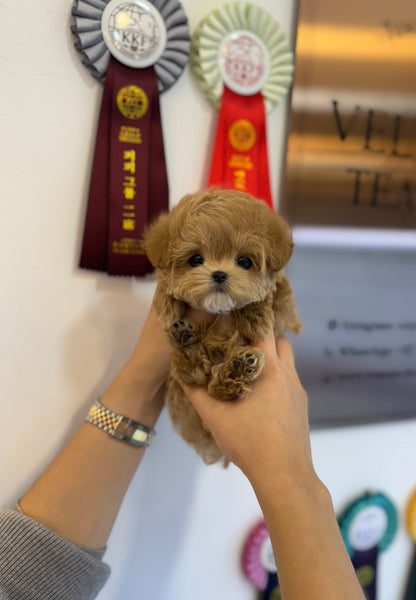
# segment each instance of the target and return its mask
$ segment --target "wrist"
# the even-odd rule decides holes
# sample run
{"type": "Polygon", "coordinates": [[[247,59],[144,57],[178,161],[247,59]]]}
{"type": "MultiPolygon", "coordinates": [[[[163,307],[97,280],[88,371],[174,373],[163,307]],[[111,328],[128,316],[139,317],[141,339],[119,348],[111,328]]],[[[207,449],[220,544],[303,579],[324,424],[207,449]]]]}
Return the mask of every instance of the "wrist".
{"type": "Polygon", "coordinates": [[[253,484],[253,487],[266,520],[270,518],[274,519],[285,518],[289,511],[299,511],[307,510],[312,506],[332,503],[329,491],[313,470],[308,470],[302,472],[298,471],[295,473],[279,475],[276,471],[273,478],[253,484]]]}
{"type": "Polygon", "coordinates": [[[141,422],[149,427],[153,427],[163,407],[164,397],[164,389],[163,382],[160,378],[152,377],[150,371],[131,371],[130,365],[126,365],[106,390],[101,396],[101,400],[102,404],[111,410],[133,420],[141,422]]]}

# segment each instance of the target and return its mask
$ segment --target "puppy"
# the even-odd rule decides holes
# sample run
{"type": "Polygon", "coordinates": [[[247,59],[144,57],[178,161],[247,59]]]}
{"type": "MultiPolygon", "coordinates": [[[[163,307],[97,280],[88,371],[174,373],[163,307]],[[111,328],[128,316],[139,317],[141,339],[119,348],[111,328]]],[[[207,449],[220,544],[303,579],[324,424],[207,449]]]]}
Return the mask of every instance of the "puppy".
{"type": "Polygon", "coordinates": [[[241,192],[211,189],[185,196],[169,214],[163,214],[145,233],[144,248],[149,259],[155,268],[159,283],[155,298],[155,307],[160,320],[173,345],[173,360],[167,387],[166,400],[174,426],[208,465],[225,458],[182,390],[179,381],[192,385],[205,387],[212,396],[220,400],[231,401],[244,396],[250,391],[252,383],[261,373],[264,363],[264,356],[260,350],[249,345],[249,340],[262,340],[273,327],[276,337],[287,331],[299,332],[300,327],[289,282],[282,270],[290,258],[293,247],[291,232],[286,222],[263,202],[241,192]],[[212,315],[211,321],[201,324],[193,323],[184,315],[188,307],[205,310],[212,315]]]}

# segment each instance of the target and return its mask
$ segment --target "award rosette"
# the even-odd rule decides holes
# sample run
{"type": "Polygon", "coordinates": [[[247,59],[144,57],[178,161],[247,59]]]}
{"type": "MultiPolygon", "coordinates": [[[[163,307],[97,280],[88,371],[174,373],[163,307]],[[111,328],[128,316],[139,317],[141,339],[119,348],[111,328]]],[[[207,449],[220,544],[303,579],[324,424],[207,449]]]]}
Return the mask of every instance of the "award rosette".
{"type": "Polygon", "coordinates": [[[377,580],[376,573],[379,552],[386,550],[394,538],[398,524],[398,518],[396,509],[388,497],[381,493],[371,494],[367,493],[354,500],[345,510],[338,520],[344,542],[357,574],[358,579],[366,595],[369,600],[376,600],[376,584],[377,580]]]}
{"type": "Polygon", "coordinates": [[[273,207],[270,185],[266,128],[266,115],[289,90],[293,75],[293,54],[283,31],[270,14],[253,4],[244,2],[234,2],[220,7],[209,14],[200,22],[192,38],[190,64],[200,89],[219,111],[217,127],[208,185],[240,190],[250,193],[273,207]]]}
{"type": "Polygon", "coordinates": [[[141,276],[153,270],[141,247],[141,239],[145,226],[159,214],[169,210],[168,186],[159,103],[159,94],[173,85],[182,72],[189,58],[190,38],[187,18],[178,0],[75,0],[72,10],[73,24],[71,28],[75,38],[75,46],[81,55],[82,62],[96,79],[105,81],[95,146],[80,262],[81,268],[103,271],[113,275],[141,276]]]}
{"type": "Polygon", "coordinates": [[[262,592],[261,596],[262,600],[281,600],[280,588],[277,573],[271,541],[265,520],[261,519],[252,529],[249,534],[243,548],[242,561],[243,570],[246,576],[256,588],[262,592]]]}
{"type": "Polygon", "coordinates": [[[402,600],[414,600],[416,597],[416,490],[409,500],[406,512],[406,525],[407,531],[414,544],[412,561],[404,596],[402,600]]]}

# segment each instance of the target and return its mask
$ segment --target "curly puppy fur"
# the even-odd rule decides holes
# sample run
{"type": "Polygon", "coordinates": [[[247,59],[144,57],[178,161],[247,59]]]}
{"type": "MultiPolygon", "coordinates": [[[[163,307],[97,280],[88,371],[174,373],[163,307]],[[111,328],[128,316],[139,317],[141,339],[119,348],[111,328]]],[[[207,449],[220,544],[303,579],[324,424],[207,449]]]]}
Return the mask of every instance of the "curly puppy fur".
{"type": "Polygon", "coordinates": [[[155,268],[159,282],[155,299],[156,311],[173,347],[173,360],[167,388],[166,400],[174,426],[186,441],[193,446],[207,464],[214,463],[224,457],[179,384],[180,379],[190,385],[203,386],[218,400],[231,401],[246,395],[263,368],[264,358],[260,350],[249,345],[249,340],[262,340],[273,326],[276,337],[288,331],[299,332],[301,326],[297,318],[292,290],[283,269],[292,254],[293,244],[290,230],[286,222],[263,202],[241,192],[210,189],[186,196],[168,214],[164,214],[145,232],[144,245],[147,256],[155,268]],[[203,325],[189,322],[184,315],[188,306],[215,314],[212,322],[203,325]]]}

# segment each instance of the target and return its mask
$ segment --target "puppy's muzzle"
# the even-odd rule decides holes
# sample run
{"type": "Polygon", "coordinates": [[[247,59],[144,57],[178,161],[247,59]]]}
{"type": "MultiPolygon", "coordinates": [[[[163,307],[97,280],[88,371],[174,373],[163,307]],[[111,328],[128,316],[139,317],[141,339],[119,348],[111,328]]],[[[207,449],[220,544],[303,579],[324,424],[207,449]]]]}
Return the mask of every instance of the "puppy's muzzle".
{"type": "Polygon", "coordinates": [[[212,280],[217,284],[222,284],[226,282],[228,278],[227,274],[223,271],[221,271],[217,270],[219,271],[214,271],[212,274],[212,280]]]}

